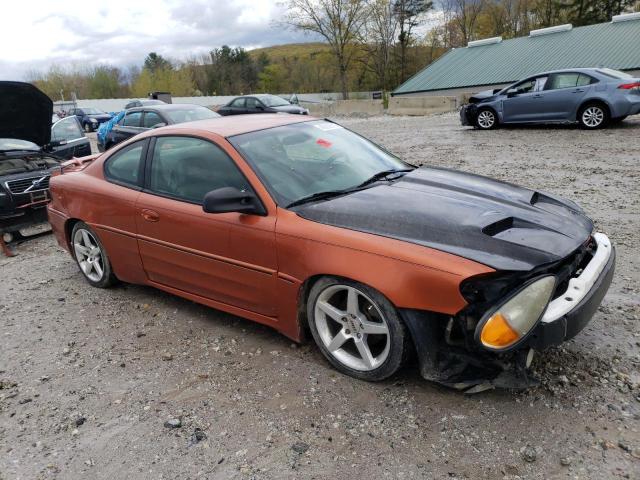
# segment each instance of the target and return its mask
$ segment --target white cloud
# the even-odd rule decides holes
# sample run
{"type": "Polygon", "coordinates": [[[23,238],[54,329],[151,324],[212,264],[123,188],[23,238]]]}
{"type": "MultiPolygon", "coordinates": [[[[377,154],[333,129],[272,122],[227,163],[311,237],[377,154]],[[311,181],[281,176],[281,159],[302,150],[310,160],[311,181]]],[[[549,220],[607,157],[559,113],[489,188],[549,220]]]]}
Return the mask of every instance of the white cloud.
{"type": "Polygon", "coordinates": [[[172,58],[183,59],[206,52],[222,45],[254,47],[309,40],[302,34],[281,28],[273,28],[273,22],[283,16],[283,7],[278,5],[276,0],[138,0],[75,1],[67,0],[14,0],[3,5],[3,19],[0,29],[0,79],[22,79],[29,70],[41,70],[53,65],[92,65],[104,63],[120,66],[141,64],[147,53],[154,51],[172,58]]]}

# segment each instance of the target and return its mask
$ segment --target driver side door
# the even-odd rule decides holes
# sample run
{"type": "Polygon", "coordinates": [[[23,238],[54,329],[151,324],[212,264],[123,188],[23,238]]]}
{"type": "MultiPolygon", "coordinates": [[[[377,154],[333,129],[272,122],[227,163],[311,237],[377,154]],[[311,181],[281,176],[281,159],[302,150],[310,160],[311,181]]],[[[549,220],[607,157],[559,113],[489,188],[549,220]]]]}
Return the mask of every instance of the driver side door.
{"type": "Polygon", "coordinates": [[[251,215],[234,212],[213,214],[204,212],[202,206],[205,194],[215,189],[227,187],[253,191],[252,186],[229,155],[216,143],[198,137],[173,135],[155,137],[149,149],[145,179],[145,187],[137,200],[135,216],[139,237],[139,249],[145,271],[149,279],[156,284],[269,317],[276,317],[276,282],[277,262],[275,244],[275,214],[251,215]]]}
{"type": "Polygon", "coordinates": [[[508,89],[511,90],[515,89],[516,93],[507,93],[505,98],[502,102],[503,118],[503,122],[508,123],[514,123],[532,121],[536,120],[536,117],[542,112],[541,105],[542,93],[536,90],[537,78],[532,78],[521,82],[508,89]]]}

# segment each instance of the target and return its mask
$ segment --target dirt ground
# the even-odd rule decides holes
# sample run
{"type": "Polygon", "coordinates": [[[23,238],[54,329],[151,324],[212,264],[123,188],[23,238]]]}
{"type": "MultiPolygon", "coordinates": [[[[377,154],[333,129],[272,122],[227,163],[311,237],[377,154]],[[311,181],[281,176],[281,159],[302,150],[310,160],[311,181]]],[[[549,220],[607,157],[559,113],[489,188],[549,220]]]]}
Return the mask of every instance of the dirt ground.
{"type": "Polygon", "coordinates": [[[524,392],[493,391],[468,396],[425,382],[412,365],[388,381],[372,385],[336,373],[312,344],[298,346],[265,327],[145,287],[124,285],[106,291],[90,288],[71,259],[48,235],[18,246],[19,257],[0,259],[0,479],[143,479],[310,478],[587,479],[640,478],[640,117],[596,133],[569,127],[509,128],[484,133],[461,127],[455,114],[422,118],[340,119],[342,123],[366,135],[411,162],[446,166],[488,175],[576,199],[612,239],[619,254],[616,277],[599,311],[584,331],[563,347],[536,357],[534,365],[542,385],[524,392]],[[164,426],[169,420],[180,420],[177,429],[164,426]]]}

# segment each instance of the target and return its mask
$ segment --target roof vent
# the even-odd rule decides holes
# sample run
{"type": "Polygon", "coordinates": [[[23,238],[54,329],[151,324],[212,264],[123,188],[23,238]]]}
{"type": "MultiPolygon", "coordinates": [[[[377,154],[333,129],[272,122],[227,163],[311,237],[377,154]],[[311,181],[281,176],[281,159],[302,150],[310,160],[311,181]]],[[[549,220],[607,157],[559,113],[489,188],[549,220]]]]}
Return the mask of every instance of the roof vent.
{"type": "Polygon", "coordinates": [[[500,36],[496,36],[498,37],[494,37],[468,42],[467,48],[468,47],[474,47],[492,44],[496,44],[502,42],[502,37],[500,36]]]}
{"type": "Polygon", "coordinates": [[[561,25],[540,29],[530,31],[529,36],[532,37],[561,32],[568,31],[572,30],[572,24],[564,24],[561,25]]]}
{"type": "Polygon", "coordinates": [[[636,13],[631,13],[616,15],[612,17],[612,23],[616,23],[621,22],[635,20],[640,20],[640,12],[634,12],[636,13]]]}

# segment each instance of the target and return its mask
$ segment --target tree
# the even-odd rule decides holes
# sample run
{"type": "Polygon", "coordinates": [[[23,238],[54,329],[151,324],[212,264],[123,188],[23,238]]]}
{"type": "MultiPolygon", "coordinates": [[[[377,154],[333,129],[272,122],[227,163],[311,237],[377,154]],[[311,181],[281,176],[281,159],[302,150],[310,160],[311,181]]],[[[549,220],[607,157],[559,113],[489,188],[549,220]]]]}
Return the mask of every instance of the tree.
{"type": "Polygon", "coordinates": [[[399,33],[398,40],[400,51],[400,83],[404,82],[407,78],[407,51],[412,39],[412,30],[423,22],[423,14],[432,8],[433,4],[430,0],[396,0],[393,4],[393,10],[396,17],[399,28],[399,33]]]}
{"type": "Polygon", "coordinates": [[[171,63],[166,59],[160,55],[154,52],[150,52],[147,56],[144,61],[144,68],[152,72],[159,70],[170,68],[172,67],[171,63]]]}
{"type": "Polygon", "coordinates": [[[366,34],[363,42],[369,54],[368,57],[371,63],[373,71],[377,77],[380,89],[386,90],[388,86],[388,71],[390,63],[392,49],[395,42],[395,38],[398,27],[398,20],[394,10],[395,4],[390,0],[372,0],[369,6],[368,19],[365,29],[366,34]]]}
{"type": "Polygon", "coordinates": [[[462,44],[465,45],[475,38],[478,19],[486,4],[486,0],[444,0],[443,5],[446,10],[452,13],[452,23],[457,28],[462,44]]]}
{"type": "Polygon", "coordinates": [[[287,4],[289,13],[286,18],[285,23],[298,30],[319,35],[327,41],[335,57],[338,69],[342,95],[343,99],[348,99],[348,75],[355,51],[354,47],[366,19],[367,9],[367,2],[363,0],[289,0],[287,4]]]}

